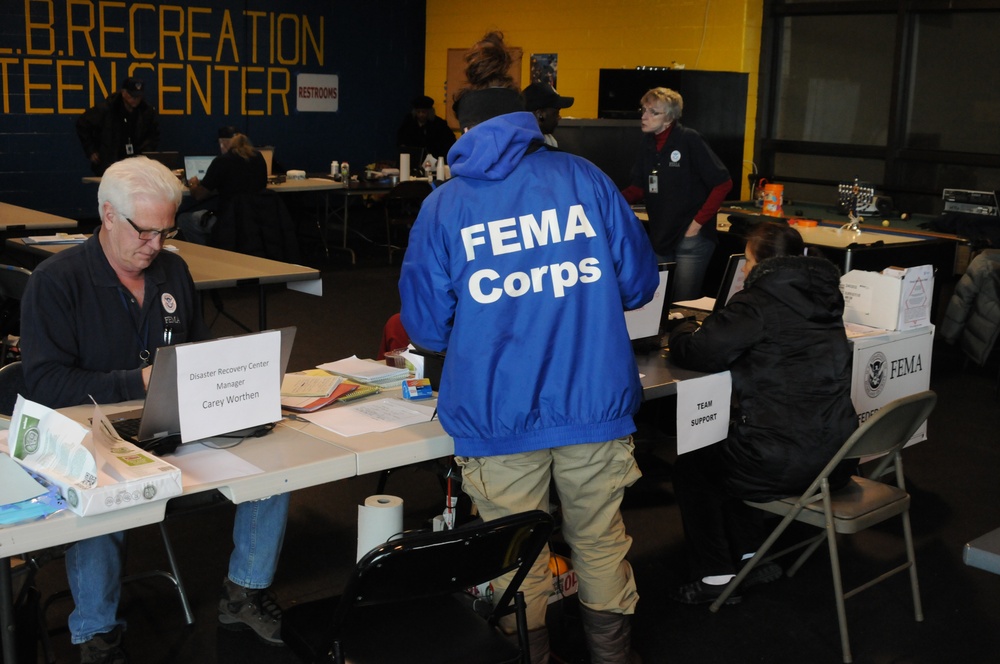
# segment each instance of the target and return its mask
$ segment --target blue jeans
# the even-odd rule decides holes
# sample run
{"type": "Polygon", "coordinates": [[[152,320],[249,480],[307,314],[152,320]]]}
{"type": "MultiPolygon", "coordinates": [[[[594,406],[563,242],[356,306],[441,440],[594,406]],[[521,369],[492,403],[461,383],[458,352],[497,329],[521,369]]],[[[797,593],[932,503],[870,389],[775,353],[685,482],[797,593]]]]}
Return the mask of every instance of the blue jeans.
{"type": "MultiPolygon", "coordinates": [[[[68,620],[72,643],[77,644],[84,643],[96,635],[109,632],[119,625],[124,625],[124,621],[116,616],[121,592],[122,561],[124,548],[124,532],[119,532],[77,542],[66,551],[67,575],[75,606],[68,620]]],[[[234,549],[231,556],[228,575],[231,581],[247,588],[265,588],[271,585],[283,541],[289,503],[290,494],[282,494],[262,500],[242,503],[237,506],[233,533],[234,549]]]]}
{"type": "Polygon", "coordinates": [[[703,280],[715,249],[715,243],[699,234],[692,237],[683,237],[673,252],[656,256],[660,262],[676,262],[676,267],[674,272],[673,301],[679,301],[697,299],[703,296],[703,280]]]}

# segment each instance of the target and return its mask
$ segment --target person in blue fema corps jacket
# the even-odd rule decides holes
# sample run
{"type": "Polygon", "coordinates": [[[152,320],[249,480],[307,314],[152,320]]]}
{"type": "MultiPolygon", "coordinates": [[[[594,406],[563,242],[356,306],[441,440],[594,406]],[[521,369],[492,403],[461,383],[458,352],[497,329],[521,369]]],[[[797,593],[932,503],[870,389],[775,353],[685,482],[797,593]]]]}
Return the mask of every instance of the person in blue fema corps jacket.
{"type": "MultiPolygon", "coordinates": [[[[578,575],[584,627],[593,662],[628,662],[630,655],[629,619],[639,597],[626,555],[630,545],[619,510],[624,489],[641,477],[632,455],[633,416],[641,402],[641,386],[622,311],[650,301],[658,283],[657,261],[645,232],[609,178],[586,160],[545,147],[535,116],[524,111],[519,91],[506,74],[510,57],[499,33],[490,33],[467,54],[469,87],[458,94],[455,111],[465,133],[448,153],[453,177],[426,198],[411,232],[399,282],[403,324],[416,346],[446,353],[437,408],[443,427],[455,440],[456,458],[463,471],[463,487],[485,520],[549,506],[550,478],[562,502],[563,530],[578,575]]],[[[535,563],[524,585],[533,662],[548,661],[548,643],[543,620],[551,583],[547,548],[535,563]]]]}

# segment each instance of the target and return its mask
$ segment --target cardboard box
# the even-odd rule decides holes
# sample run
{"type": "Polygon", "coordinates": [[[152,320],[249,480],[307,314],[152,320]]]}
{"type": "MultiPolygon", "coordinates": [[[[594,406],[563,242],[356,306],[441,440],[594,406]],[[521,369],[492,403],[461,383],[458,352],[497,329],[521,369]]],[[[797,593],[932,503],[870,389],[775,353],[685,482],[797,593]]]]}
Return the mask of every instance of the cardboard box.
{"type": "Polygon", "coordinates": [[[99,514],[138,504],[180,495],[183,489],[180,469],[126,441],[119,440],[104,458],[105,463],[98,469],[98,483],[90,488],[55,477],[50,478],[59,488],[69,508],[79,515],[99,514]]]}
{"type": "Polygon", "coordinates": [[[11,421],[8,444],[11,456],[18,462],[44,477],[59,488],[70,510],[82,516],[104,513],[142,503],[178,495],[182,492],[181,471],[177,467],[117,436],[99,409],[95,405],[93,431],[48,408],[19,397],[11,421]]]}
{"type": "Polygon", "coordinates": [[[934,273],[931,264],[908,268],[888,267],[880,273],[857,270],[853,270],[842,276],[840,285],[845,301],[844,321],[887,330],[911,330],[931,325],[930,313],[933,296],[934,273]]]}

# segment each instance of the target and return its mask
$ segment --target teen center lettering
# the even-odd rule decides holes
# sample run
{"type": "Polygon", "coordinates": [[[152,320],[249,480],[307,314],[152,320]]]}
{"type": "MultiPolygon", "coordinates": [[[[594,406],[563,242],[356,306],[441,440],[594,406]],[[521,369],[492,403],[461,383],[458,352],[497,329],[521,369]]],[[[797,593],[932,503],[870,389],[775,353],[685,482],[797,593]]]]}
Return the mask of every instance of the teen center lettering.
{"type": "MultiPolygon", "coordinates": [[[[576,204],[569,207],[562,224],[556,209],[543,210],[537,219],[534,213],[471,225],[462,229],[461,233],[467,261],[476,260],[477,252],[489,251],[495,256],[528,250],[551,243],[574,241],[580,237],[591,238],[597,236],[581,204],[576,204]]],[[[490,267],[475,271],[468,280],[469,292],[475,301],[484,304],[496,303],[502,296],[519,297],[530,292],[537,293],[549,291],[557,298],[564,297],[568,288],[597,281],[601,276],[598,258],[589,256],[576,263],[568,261],[537,266],[527,271],[518,271],[503,275],[490,267]]]]}

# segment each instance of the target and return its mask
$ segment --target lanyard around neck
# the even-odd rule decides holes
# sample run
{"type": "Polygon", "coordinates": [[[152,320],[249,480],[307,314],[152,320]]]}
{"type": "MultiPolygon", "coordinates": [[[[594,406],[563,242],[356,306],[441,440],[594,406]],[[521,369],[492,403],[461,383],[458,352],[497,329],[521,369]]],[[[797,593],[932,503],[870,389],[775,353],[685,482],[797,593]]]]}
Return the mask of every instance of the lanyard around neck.
{"type": "Polygon", "coordinates": [[[148,366],[150,356],[148,339],[149,323],[148,317],[144,318],[143,328],[141,332],[136,322],[131,309],[123,291],[120,287],[118,291],[123,306],[127,313],[141,350],[139,354],[139,358],[141,363],[140,367],[144,367],[148,366]]]}

